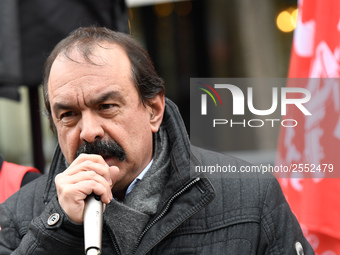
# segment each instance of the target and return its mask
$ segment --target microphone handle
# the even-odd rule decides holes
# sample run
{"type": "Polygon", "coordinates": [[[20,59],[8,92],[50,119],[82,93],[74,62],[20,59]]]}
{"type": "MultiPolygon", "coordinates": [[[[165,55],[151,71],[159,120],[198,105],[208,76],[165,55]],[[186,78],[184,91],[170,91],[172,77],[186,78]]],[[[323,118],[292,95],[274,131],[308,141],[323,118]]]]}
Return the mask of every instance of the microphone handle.
{"type": "Polygon", "coordinates": [[[101,201],[100,197],[94,194],[90,194],[85,200],[84,219],[84,232],[85,250],[85,254],[90,255],[97,255],[101,254],[102,235],[103,219],[103,204],[101,201]]]}

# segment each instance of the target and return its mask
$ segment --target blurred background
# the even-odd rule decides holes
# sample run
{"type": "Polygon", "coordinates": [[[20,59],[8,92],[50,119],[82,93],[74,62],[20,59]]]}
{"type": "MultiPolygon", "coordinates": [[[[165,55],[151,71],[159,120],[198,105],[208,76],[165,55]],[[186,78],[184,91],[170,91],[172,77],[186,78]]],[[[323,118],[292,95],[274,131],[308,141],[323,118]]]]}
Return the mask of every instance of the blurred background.
{"type": "MultiPolygon", "coordinates": [[[[230,0],[226,1],[214,0],[173,1],[153,0],[126,0],[125,4],[128,21],[129,31],[148,51],[160,76],[164,78],[166,86],[166,95],[178,105],[188,130],[189,130],[189,105],[190,77],[207,77],[278,78],[287,76],[293,32],[296,23],[297,5],[296,0],[260,0],[256,1],[242,0],[230,0]]],[[[47,169],[56,144],[56,139],[49,129],[48,123],[43,113],[44,107],[40,83],[28,81],[28,84],[17,84],[20,101],[0,97],[0,152],[7,161],[25,165],[34,165],[42,171],[47,169]]],[[[273,162],[275,158],[275,153],[279,131],[277,127],[269,138],[265,133],[252,133],[242,134],[242,129],[232,129],[233,134],[229,134],[229,147],[227,152],[246,159],[252,162],[273,162]],[[240,139],[246,135],[247,139],[240,139]]],[[[19,30],[18,38],[37,36],[27,24],[19,23],[23,19],[29,20],[30,16],[21,13],[26,6],[19,1],[16,6],[18,10],[17,15],[19,30]]],[[[42,47],[40,53],[37,49],[36,54],[46,57],[50,52],[42,47]]],[[[33,63],[27,64],[24,71],[29,74],[33,63]]],[[[3,28],[9,24],[0,23],[0,32],[3,28]]],[[[40,6],[36,6],[32,13],[37,12],[40,6]]],[[[0,8],[0,12],[6,13],[7,9],[0,8]]],[[[53,43],[49,44],[49,50],[53,48],[53,43]]],[[[87,22],[78,22],[81,26],[87,22]]],[[[33,57],[26,53],[27,58],[33,57]]],[[[0,44],[0,57],[2,49],[0,44]]]]}

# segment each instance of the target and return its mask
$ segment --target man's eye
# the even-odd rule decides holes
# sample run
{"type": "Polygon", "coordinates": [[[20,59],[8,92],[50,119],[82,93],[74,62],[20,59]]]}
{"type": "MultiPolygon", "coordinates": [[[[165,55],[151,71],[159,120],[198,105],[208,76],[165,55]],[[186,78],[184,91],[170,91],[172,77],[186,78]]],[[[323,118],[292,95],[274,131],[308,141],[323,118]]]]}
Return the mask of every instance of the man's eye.
{"type": "Polygon", "coordinates": [[[118,105],[112,104],[102,104],[101,106],[100,104],[99,110],[108,110],[112,109],[118,105]]]}
{"type": "Polygon", "coordinates": [[[60,115],[60,119],[59,117],[60,120],[66,117],[70,117],[74,116],[74,112],[70,111],[69,111],[67,112],[66,112],[60,115]]]}

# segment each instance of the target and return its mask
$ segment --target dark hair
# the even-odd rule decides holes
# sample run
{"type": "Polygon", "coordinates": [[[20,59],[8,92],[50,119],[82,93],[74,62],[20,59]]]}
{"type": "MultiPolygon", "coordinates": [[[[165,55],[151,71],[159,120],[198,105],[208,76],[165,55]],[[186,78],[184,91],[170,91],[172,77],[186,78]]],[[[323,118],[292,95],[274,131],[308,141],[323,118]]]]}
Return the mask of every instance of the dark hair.
{"type": "Polygon", "coordinates": [[[165,89],[163,80],[158,76],[148,54],[137,41],[133,39],[130,35],[110,30],[104,27],[81,27],[70,33],[70,35],[58,43],[49,56],[46,61],[44,69],[43,84],[43,90],[45,105],[51,129],[55,131],[51,113],[51,108],[48,95],[48,83],[51,67],[58,55],[63,54],[72,61],[76,61],[69,57],[68,53],[76,47],[83,55],[84,59],[90,63],[96,65],[90,58],[94,46],[98,46],[100,42],[108,42],[112,44],[116,44],[123,48],[127,55],[131,63],[131,69],[132,78],[143,104],[149,104],[148,100],[153,98],[160,93],[164,93],[165,89]]]}

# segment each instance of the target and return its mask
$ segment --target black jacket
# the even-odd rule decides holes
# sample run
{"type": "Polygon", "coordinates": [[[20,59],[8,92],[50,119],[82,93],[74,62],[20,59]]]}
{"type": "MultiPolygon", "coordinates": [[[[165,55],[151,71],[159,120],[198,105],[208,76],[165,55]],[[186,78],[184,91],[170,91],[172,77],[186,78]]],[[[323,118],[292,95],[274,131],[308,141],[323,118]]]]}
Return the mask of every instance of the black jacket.
{"type": "MultiPolygon", "coordinates": [[[[142,233],[136,246],[134,254],[206,254],[210,255],[227,254],[297,254],[296,247],[301,243],[305,254],[314,254],[313,250],[304,237],[297,221],[290,209],[283,195],[277,180],[273,177],[264,178],[254,175],[242,176],[227,178],[227,175],[216,178],[205,178],[201,173],[195,173],[195,166],[214,165],[232,165],[239,169],[243,165],[248,164],[234,158],[190,146],[189,140],[176,106],[167,99],[164,121],[166,125],[172,150],[171,155],[172,171],[168,182],[164,189],[158,212],[149,222],[142,233]]],[[[63,156],[59,148],[57,148],[52,164],[49,176],[44,176],[24,187],[0,206],[0,254],[52,254],[84,254],[83,232],[82,225],[72,223],[67,217],[59,205],[54,184],[54,176],[65,169],[63,156]],[[49,224],[49,217],[57,212],[60,217],[53,225],[49,224]]],[[[104,225],[103,236],[103,254],[119,254],[116,245],[115,237],[110,229],[104,225]]]]}

